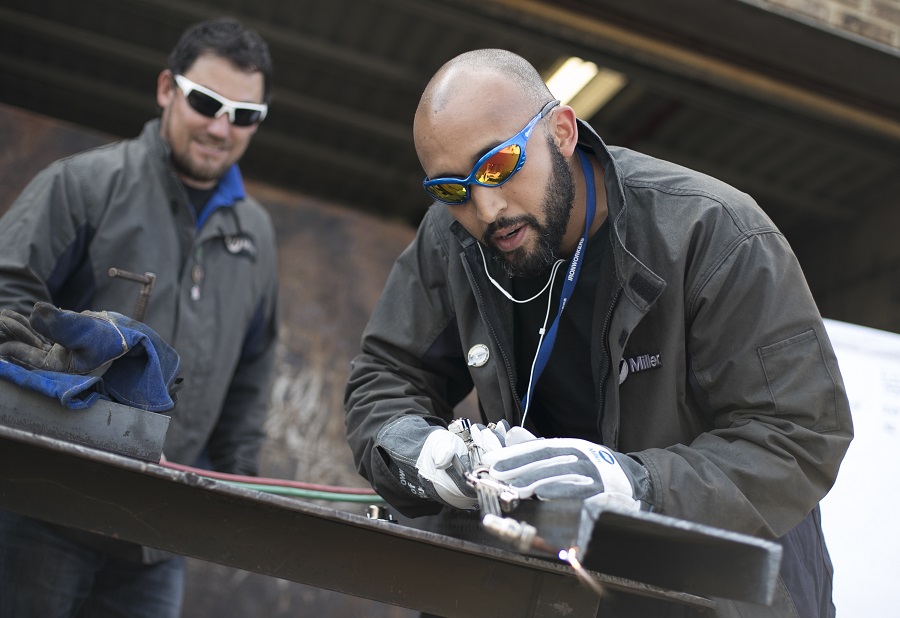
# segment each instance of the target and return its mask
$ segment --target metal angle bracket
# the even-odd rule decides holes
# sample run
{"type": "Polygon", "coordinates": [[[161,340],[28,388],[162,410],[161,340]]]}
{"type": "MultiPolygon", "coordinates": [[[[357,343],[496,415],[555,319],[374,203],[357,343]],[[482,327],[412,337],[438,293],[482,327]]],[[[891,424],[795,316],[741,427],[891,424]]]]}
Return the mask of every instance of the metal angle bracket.
{"type": "Polygon", "coordinates": [[[582,509],[577,545],[583,549],[581,560],[585,568],[696,595],[717,597],[766,605],[771,604],[774,597],[783,549],[778,543],[755,537],[659,514],[602,507],[593,508],[588,505],[582,509]]]}
{"type": "Polygon", "coordinates": [[[159,462],[170,420],[169,416],[139,409],[106,400],[99,400],[87,409],[70,409],[51,397],[21,387],[0,379],[0,425],[150,462],[159,462]]]}

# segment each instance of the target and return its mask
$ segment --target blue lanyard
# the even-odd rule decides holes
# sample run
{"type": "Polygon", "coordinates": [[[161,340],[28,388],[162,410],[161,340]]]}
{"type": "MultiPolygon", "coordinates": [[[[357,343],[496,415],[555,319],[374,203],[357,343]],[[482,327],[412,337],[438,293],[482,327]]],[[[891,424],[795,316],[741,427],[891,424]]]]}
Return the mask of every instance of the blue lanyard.
{"type": "Polygon", "coordinates": [[[593,172],[587,157],[580,149],[577,149],[585,179],[587,190],[587,198],[584,233],[570,261],[560,297],[558,312],[551,326],[541,341],[537,352],[528,390],[522,400],[522,410],[528,412],[528,403],[540,376],[546,366],[555,343],[560,317],[566,305],[574,290],[583,261],[583,255],[587,242],[591,225],[595,214],[595,200],[596,196],[593,172]]]}

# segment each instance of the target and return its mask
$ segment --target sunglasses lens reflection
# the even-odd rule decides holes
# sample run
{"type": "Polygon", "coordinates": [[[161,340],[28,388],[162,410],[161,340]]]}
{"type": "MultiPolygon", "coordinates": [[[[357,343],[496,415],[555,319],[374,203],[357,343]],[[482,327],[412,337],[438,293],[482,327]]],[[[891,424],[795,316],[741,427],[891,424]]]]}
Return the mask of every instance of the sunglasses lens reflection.
{"type": "Polygon", "coordinates": [[[467,197],[467,191],[465,185],[454,183],[446,183],[442,184],[434,185],[426,187],[427,192],[437,199],[446,203],[462,203],[466,201],[467,197]]]}
{"type": "Polygon", "coordinates": [[[521,154],[521,150],[520,146],[513,144],[499,151],[492,156],[480,166],[475,175],[477,182],[486,185],[496,185],[501,183],[508,179],[515,170],[521,154]]]}
{"type": "MultiPolygon", "coordinates": [[[[488,186],[496,186],[506,181],[515,171],[520,161],[522,150],[519,145],[514,144],[501,149],[486,160],[478,169],[474,175],[476,182],[488,186]]],[[[426,191],[438,200],[447,203],[464,203],[468,198],[467,185],[460,183],[444,183],[427,186],[426,191]]]]}
{"type": "Polygon", "coordinates": [[[210,118],[214,117],[222,106],[219,102],[205,94],[193,89],[187,97],[188,102],[194,110],[203,115],[210,118]]]}
{"type": "Polygon", "coordinates": [[[238,126],[250,126],[260,121],[261,115],[261,111],[242,108],[236,108],[234,116],[234,124],[238,126]]]}

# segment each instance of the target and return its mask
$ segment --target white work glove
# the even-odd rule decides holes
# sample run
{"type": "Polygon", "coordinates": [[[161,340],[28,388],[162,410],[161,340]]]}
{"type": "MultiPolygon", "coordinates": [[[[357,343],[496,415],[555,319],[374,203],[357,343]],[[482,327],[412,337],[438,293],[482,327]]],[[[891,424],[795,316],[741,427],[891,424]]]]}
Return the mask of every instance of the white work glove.
{"type": "MultiPolygon", "coordinates": [[[[376,438],[376,446],[384,455],[388,468],[401,487],[420,498],[428,498],[459,509],[477,509],[477,501],[474,489],[467,484],[464,471],[470,467],[468,448],[461,437],[443,427],[429,424],[424,418],[416,415],[399,416],[385,425],[376,438]],[[463,471],[454,465],[454,458],[459,458],[463,471]]],[[[473,441],[486,453],[504,447],[507,424],[503,422],[491,428],[480,425],[470,425],[470,431],[473,441]]]]}
{"type": "Polygon", "coordinates": [[[506,430],[504,435],[505,439],[505,446],[507,447],[516,445],[528,441],[538,439],[532,433],[523,427],[519,426],[515,426],[506,430]]]}
{"type": "MultiPolygon", "coordinates": [[[[453,468],[453,460],[456,455],[465,466],[470,466],[468,448],[462,438],[449,430],[437,429],[429,434],[416,461],[416,466],[419,476],[431,482],[441,501],[460,509],[474,509],[478,506],[471,489],[463,478],[453,468]],[[460,480],[464,484],[460,488],[460,480]]],[[[469,429],[473,441],[481,450],[482,455],[503,448],[506,440],[508,424],[505,420],[489,427],[479,424],[470,424],[469,429]]]]}
{"type": "Polygon", "coordinates": [[[465,479],[453,467],[454,456],[458,456],[462,462],[468,462],[468,450],[462,438],[444,428],[436,428],[426,438],[415,464],[419,476],[430,482],[441,501],[456,508],[469,510],[477,507],[474,491],[467,486],[465,479]]]}
{"type": "Polygon", "coordinates": [[[641,504],[635,489],[635,476],[648,483],[646,471],[641,464],[626,455],[615,452],[606,447],[583,440],[571,438],[554,438],[530,440],[487,453],[482,462],[490,468],[490,476],[511,486],[518,491],[520,498],[535,497],[542,500],[577,498],[602,506],[612,505],[632,510],[640,510],[641,504]]]}
{"type": "Polygon", "coordinates": [[[491,423],[487,426],[479,424],[474,424],[470,426],[470,431],[473,441],[481,448],[483,453],[492,451],[528,440],[532,440],[536,437],[524,428],[516,426],[510,429],[508,422],[504,419],[497,423],[491,423]]]}

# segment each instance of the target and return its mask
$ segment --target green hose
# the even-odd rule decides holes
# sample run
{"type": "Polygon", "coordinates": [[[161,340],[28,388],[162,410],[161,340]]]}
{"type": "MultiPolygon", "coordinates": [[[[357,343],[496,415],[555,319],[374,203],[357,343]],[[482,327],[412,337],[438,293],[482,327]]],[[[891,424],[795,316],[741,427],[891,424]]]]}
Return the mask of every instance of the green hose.
{"type": "Polygon", "coordinates": [[[342,502],[379,504],[385,503],[383,499],[377,495],[351,494],[303,489],[288,487],[258,484],[230,481],[221,481],[230,485],[252,489],[263,492],[282,495],[312,499],[342,502]]]}

